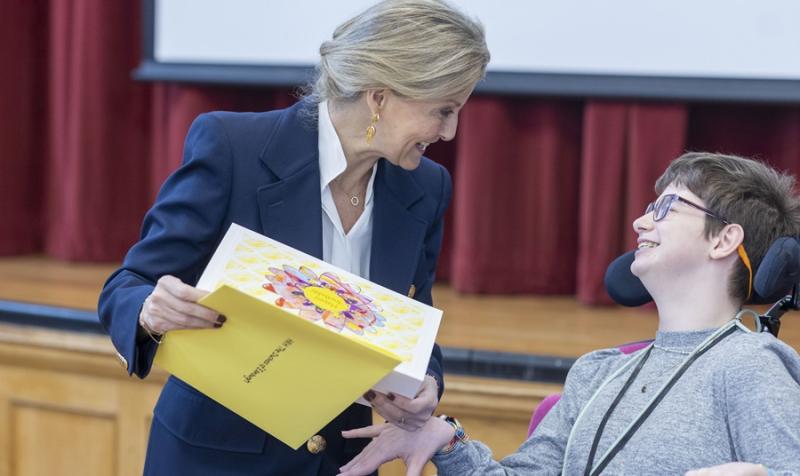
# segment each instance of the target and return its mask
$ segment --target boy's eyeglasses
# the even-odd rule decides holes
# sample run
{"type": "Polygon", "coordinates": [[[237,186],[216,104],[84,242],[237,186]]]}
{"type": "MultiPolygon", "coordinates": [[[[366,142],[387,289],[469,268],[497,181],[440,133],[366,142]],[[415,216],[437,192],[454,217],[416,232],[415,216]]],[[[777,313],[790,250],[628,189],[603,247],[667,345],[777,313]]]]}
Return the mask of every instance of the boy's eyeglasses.
{"type": "MultiPolygon", "coordinates": [[[[719,220],[726,225],[731,224],[726,220],[715,213],[676,194],[668,194],[662,196],[654,202],[649,203],[644,214],[652,213],[652,218],[654,222],[662,221],[667,215],[676,201],[679,201],[701,211],[714,218],[719,220]]],[[[742,244],[740,244],[737,249],[738,254],[749,273],[748,293],[745,301],[749,300],[752,294],[753,273],[751,264],[748,256],[742,244]]]]}
{"type": "Polygon", "coordinates": [[[669,194],[661,196],[657,201],[648,204],[645,214],[653,212],[653,220],[656,222],[663,220],[667,215],[671,209],[672,205],[677,201],[679,201],[697,209],[719,220],[724,224],[730,224],[727,220],[714,213],[706,208],[696,204],[676,194],[669,194]]]}

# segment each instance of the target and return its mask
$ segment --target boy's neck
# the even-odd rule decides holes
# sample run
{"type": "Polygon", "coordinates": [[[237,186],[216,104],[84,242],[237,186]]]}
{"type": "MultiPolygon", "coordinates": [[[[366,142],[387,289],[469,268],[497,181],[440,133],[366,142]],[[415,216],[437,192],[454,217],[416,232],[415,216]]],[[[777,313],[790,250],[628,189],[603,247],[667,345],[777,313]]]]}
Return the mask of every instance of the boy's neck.
{"type": "Polygon", "coordinates": [[[726,283],[718,281],[706,281],[701,285],[692,285],[686,282],[681,285],[655,291],[653,297],[658,309],[659,321],[658,331],[692,331],[720,327],[735,317],[741,306],[729,296],[726,283]]]}
{"type": "Polygon", "coordinates": [[[729,308],[708,308],[696,306],[692,308],[673,307],[663,310],[659,306],[659,323],[658,330],[662,332],[687,332],[720,327],[735,317],[739,309],[732,306],[729,308]]]}

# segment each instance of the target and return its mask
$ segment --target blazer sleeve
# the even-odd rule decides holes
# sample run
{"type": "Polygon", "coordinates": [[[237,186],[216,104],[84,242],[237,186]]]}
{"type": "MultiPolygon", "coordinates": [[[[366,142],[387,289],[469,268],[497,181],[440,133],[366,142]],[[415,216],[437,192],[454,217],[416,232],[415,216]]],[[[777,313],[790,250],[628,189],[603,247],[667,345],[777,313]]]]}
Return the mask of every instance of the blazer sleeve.
{"type": "MultiPolygon", "coordinates": [[[[440,174],[439,200],[435,217],[426,235],[423,253],[427,268],[424,282],[418,288],[415,298],[427,304],[432,305],[432,289],[435,279],[435,274],[442,243],[444,226],[444,216],[452,198],[452,183],[450,173],[442,166],[438,164],[437,168],[440,174]]],[[[434,377],[438,386],[440,400],[444,391],[443,368],[443,357],[439,344],[434,344],[427,371],[428,374],[434,377]]]]}
{"type": "Polygon", "coordinates": [[[199,116],[190,127],[185,143],[183,164],[164,184],[153,206],[145,216],[140,240],[130,249],[121,266],[106,282],[99,298],[98,311],[101,322],[119,353],[127,360],[127,372],[143,378],[149,373],[157,345],[152,341],[137,342],[138,317],[144,300],[152,291],[158,279],[165,275],[172,275],[191,285],[195,284],[221,236],[222,223],[230,200],[233,161],[229,139],[220,120],[211,113],[199,116]]]}

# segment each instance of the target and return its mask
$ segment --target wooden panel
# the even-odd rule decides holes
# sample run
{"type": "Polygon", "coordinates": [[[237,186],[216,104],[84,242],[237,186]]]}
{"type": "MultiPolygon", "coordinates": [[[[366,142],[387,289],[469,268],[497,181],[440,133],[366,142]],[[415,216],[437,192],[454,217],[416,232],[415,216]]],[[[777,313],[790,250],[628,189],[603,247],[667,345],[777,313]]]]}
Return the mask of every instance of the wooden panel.
{"type": "Polygon", "coordinates": [[[129,377],[117,362],[115,353],[106,337],[6,325],[0,327],[0,476],[68,474],[141,475],[152,410],[166,375],[157,370],[145,381],[129,377]]]}
{"type": "Polygon", "coordinates": [[[117,422],[121,436],[118,441],[116,451],[118,465],[115,474],[121,476],[132,476],[141,475],[143,470],[149,432],[152,420],[152,412],[164,382],[159,379],[142,383],[137,377],[131,380],[117,383],[121,394],[120,404],[117,416],[117,422]]]}
{"type": "Polygon", "coordinates": [[[107,476],[115,472],[117,430],[113,417],[65,411],[59,409],[19,405],[15,405],[12,410],[13,417],[11,421],[11,455],[12,467],[11,474],[15,476],[66,476],[78,474],[85,476],[107,476]]]}

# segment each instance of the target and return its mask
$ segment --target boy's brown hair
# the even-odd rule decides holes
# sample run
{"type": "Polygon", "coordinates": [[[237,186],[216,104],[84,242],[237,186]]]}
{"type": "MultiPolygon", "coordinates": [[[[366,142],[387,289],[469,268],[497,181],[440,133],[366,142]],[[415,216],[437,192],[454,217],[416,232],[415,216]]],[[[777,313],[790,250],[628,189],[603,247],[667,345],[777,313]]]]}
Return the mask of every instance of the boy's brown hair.
{"type": "MultiPolygon", "coordinates": [[[[704,201],[707,208],[731,223],[739,224],[744,230],[743,244],[755,273],[773,241],[782,236],[798,236],[800,232],[800,202],[795,192],[795,178],[791,175],[780,172],[761,162],[738,156],[699,152],[689,152],[672,161],[655,185],[656,193],[660,195],[669,184],[685,187],[704,201]]],[[[749,272],[740,259],[730,278],[728,294],[744,303],[748,296],[749,272]]],[[[706,237],[714,236],[725,226],[721,221],[706,215],[705,228],[706,237]]]]}

